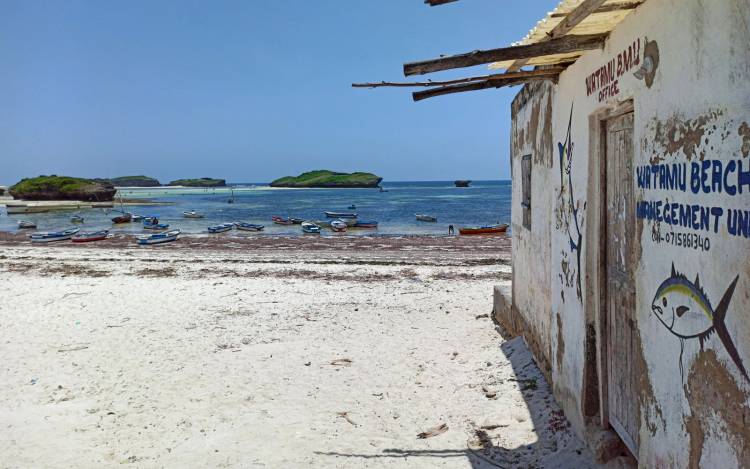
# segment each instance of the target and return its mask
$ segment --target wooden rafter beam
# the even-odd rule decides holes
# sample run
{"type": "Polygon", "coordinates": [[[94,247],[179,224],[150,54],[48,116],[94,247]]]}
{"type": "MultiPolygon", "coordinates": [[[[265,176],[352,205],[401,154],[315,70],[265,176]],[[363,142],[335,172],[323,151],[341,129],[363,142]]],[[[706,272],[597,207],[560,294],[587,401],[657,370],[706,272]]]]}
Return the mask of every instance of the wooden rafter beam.
{"type": "Polygon", "coordinates": [[[428,4],[431,6],[437,6],[457,1],[459,0],[424,0],[424,4],[428,4]]]}
{"type": "Polygon", "coordinates": [[[555,80],[556,76],[541,76],[536,76],[521,78],[507,78],[503,80],[488,80],[476,82],[438,87],[412,93],[413,101],[418,101],[438,96],[457,93],[516,85],[527,83],[532,81],[555,80]]]}
{"type": "Polygon", "coordinates": [[[421,74],[485,64],[499,61],[514,60],[581,51],[601,48],[604,44],[607,34],[597,34],[593,35],[569,35],[543,42],[489,50],[478,50],[473,52],[423,61],[404,64],[403,68],[405,76],[421,74]]]}
{"type": "Polygon", "coordinates": [[[351,87],[358,88],[398,87],[434,87],[461,84],[484,81],[501,81],[505,80],[538,77],[553,78],[558,76],[566,67],[551,67],[549,68],[527,71],[504,73],[462,78],[450,80],[442,81],[410,82],[405,83],[401,82],[389,82],[353,83],[351,87]]]}
{"type": "MultiPolygon", "coordinates": [[[[604,13],[635,9],[643,3],[643,1],[639,1],[635,2],[626,2],[605,4],[601,6],[591,13],[592,14],[604,13]]],[[[556,18],[565,17],[569,15],[569,13],[554,13],[549,16],[552,18],[556,18]]]]}
{"type": "MultiPolygon", "coordinates": [[[[577,25],[596,10],[602,6],[606,0],[585,0],[569,13],[549,32],[547,37],[543,42],[565,36],[569,32],[577,25]]],[[[507,71],[514,71],[519,69],[529,61],[529,58],[524,58],[516,61],[508,67],[507,71]]]]}

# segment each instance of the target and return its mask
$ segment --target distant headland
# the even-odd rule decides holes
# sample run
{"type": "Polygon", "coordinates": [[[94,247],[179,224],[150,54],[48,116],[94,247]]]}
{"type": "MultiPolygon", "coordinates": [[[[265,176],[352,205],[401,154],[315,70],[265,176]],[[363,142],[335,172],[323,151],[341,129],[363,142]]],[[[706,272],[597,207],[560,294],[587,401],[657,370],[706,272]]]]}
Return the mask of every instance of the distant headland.
{"type": "Polygon", "coordinates": [[[225,179],[203,178],[198,179],[180,179],[169,182],[169,186],[201,187],[225,187],[226,183],[225,179]]]}
{"type": "Polygon", "coordinates": [[[142,175],[137,176],[123,176],[109,179],[109,183],[110,182],[117,187],[157,187],[162,185],[157,179],[150,177],[142,175]]]}
{"type": "Polygon", "coordinates": [[[277,179],[270,183],[270,187],[301,188],[377,188],[383,178],[371,173],[361,172],[347,173],[328,171],[330,170],[318,170],[303,173],[298,176],[288,176],[277,179]]]}
{"type": "Polygon", "coordinates": [[[26,178],[11,186],[7,191],[16,199],[21,199],[33,201],[42,200],[71,200],[99,202],[113,200],[116,190],[113,184],[105,180],[99,180],[53,175],[48,176],[43,175],[33,178],[26,178]]]}

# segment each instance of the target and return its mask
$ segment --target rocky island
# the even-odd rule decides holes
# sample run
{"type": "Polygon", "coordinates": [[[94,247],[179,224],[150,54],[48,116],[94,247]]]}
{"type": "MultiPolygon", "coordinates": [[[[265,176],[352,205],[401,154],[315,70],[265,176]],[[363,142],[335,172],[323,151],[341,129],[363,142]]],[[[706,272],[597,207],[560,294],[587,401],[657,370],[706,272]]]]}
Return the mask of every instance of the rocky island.
{"type": "Polygon", "coordinates": [[[470,180],[455,180],[454,183],[456,187],[469,187],[471,182],[470,180]]]}
{"type": "Polygon", "coordinates": [[[223,179],[205,178],[201,178],[199,179],[180,179],[169,182],[169,186],[201,187],[225,187],[227,182],[223,179]]]}
{"type": "Polygon", "coordinates": [[[157,179],[149,177],[142,175],[136,176],[125,176],[108,179],[112,184],[117,187],[157,187],[162,185],[157,179]]]}
{"type": "Polygon", "coordinates": [[[34,178],[25,178],[9,188],[8,192],[16,199],[20,199],[32,201],[53,200],[71,200],[97,202],[112,201],[116,192],[115,188],[111,183],[98,180],[55,175],[47,176],[42,175],[34,178]]]}
{"type": "Polygon", "coordinates": [[[347,173],[328,171],[330,170],[318,170],[304,173],[298,176],[288,176],[277,179],[270,183],[270,187],[301,188],[377,188],[382,180],[382,178],[371,173],[361,172],[347,173]]]}

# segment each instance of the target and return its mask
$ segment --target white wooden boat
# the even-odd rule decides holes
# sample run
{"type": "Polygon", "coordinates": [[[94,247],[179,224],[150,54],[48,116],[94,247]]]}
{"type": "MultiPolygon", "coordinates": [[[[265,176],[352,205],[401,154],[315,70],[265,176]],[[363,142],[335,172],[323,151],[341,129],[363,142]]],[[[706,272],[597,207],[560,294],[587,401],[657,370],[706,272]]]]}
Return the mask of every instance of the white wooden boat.
{"type": "Polygon", "coordinates": [[[179,229],[149,235],[139,236],[137,239],[137,243],[140,245],[149,245],[165,243],[175,241],[178,237],[180,233],[179,229]]]}
{"type": "Polygon", "coordinates": [[[65,230],[54,232],[40,232],[29,235],[31,242],[36,243],[42,243],[66,240],[71,239],[72,236],[79,232],[79,228],[71,228],[65,230]]]}
{"type": "Polygon", "coordinates": [[[330,226],[333,231],[338,232],[344,232],[347,230],[348,226],[345,222],[339,219],[338,219],[331,221],[330,226]]]}
{"type": "Polygon", "coordinates": [[[72,242],[76,243],[91,242],[98,241],[106,239],[109,233],[109,230],[98,230],[100,231],[86,232],[80,232],[76,234],[72,237],[72,242]]]}
{"type": "Polygon", "coordinates": [[[438,221],[437,217],[424,214],[416,214],[415,216],[417,221],[430,222],[436,222],[438,221]]]}

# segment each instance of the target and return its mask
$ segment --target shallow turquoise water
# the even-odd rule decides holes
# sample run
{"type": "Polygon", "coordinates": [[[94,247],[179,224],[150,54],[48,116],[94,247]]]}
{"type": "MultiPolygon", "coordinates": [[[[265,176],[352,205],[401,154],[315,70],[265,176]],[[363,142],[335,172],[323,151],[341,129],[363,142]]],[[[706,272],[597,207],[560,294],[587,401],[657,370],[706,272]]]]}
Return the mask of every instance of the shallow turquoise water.
{"type": "MultiPolygon", "coordinates": [[[[313,220],[325,219],[323,211],[355,211],[361,220],[375,220],[379,222],[378,230],[348,230],[349,235],[447,234],[448,225],[461,226],[489,224],[510,221],[511,199],[511,181],[476,181],[468,188],[455,188],[452,181],[434,182],[387,182],[382,185],[388,192],[381,193],[375,189],[273,189],[266,186],[246,184],[238,185],[234,192],[235,204],[227,204],[230,194],[228,189],[147,189],[121,190],[125,199],[144,198],[173,203],[159,206],[125,206],[125,210],[142,215],[158,215],[162,223],[167,223],[188,233],[205,233],[208,225],[231,221],[240,221],[266,225],[263,233],[280,235],[301,234],[299,225],[285,226],[272,224],[272,215],[287,216],[313,220]],[[417,212],[439,217],[437,223],[417,222],[414,216],[417,212]],[[207,216],[202,219],[185,219],[182,212],[195,209],[207,216]],[[347,209],[352,204],[356,205],[356,210],[347,209]]],[[[36,221],[39,230],[57,230],[69,227],[72,214],[81,214],[85,219],[82,230],[112,228],[113,232],[142,232],[140,223],[112,226],[110,219],[119,213],[97,209],[18,215],[9,215],[0,208],[0,231],[16,231],[18,219],[36,221]]]]}

